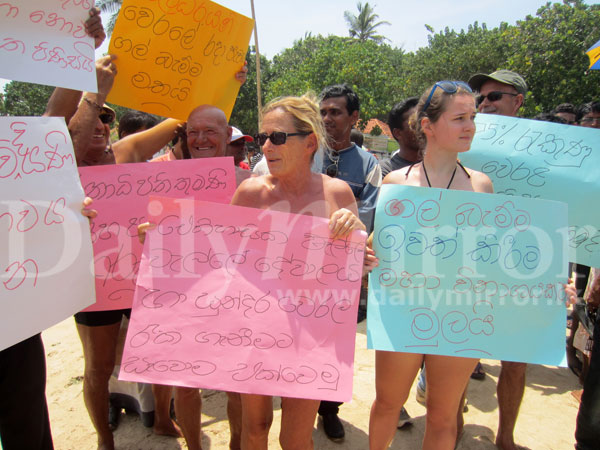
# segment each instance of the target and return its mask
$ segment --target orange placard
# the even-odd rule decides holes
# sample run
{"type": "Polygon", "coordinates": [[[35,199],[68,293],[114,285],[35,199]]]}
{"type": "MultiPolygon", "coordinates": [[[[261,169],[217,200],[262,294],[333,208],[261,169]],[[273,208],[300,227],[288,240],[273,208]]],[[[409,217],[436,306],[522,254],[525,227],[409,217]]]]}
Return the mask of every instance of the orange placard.
{"type": "Polygon", "coordinates": [[[185,120],[192,109],[201,104],[210,104],[221,108],[229,118],[240,86],[234,77],[244,63],[253,24],[253,20],[210,1],[190,0],[124,0],[110,41],[109,52],[118,56],[115,62],[118,73],[108,99],[112,103],[158,115],[185,120]]]}

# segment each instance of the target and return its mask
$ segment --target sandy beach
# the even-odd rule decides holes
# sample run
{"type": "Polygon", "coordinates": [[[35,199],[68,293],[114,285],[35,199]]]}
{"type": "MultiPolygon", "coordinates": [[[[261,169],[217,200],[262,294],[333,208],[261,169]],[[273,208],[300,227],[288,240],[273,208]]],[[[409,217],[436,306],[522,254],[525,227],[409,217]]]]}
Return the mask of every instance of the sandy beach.
{"type": "MultiPolygon", "coordinates": [[[[59,450],[90,450],[96,448],[96,435],[84,405],[82,391],[83,356],[73,319],[69,318],[44,332],[43,336],[47,357],[47,396],[55,448],[59,450]]],[[[515,433],[516,442],[528,449],[572,450],[578,402],[570,393],[580,388],[577,378],[568,369],[546,366],[528,366],[527,385],[515,433]]],[[[369,410],[374,397],[374,351],[366,349],[366,321],[357,326],[353,400],[340,408],[340,417],[345,424],[346,436],[342,443],[334,443],[325,437],[320,420],[316,421],[313,436],[316,449],[368,449],[368,424],[369,410]]],[[[465,415],[465,431],[457,450],[495,449],[494,441],[498,418],[498,409],[496,397],[496,383],[500,369],[499,361],[481,360],[487,375],[483,381],[471,380],[468,391],[468,411],[465,415]]],[[[119,427],[115,432],[115,442],[118,449],[170,450],[187,448],[184,440],[153,435],[151,428],[145,428],[136,414],[123,414],[119,427]]],[[[202,417],[203,449],[228,449],[229,432],[225,409],[226,399],[225,393],[204,389],[202,417]]],[[[419,449],[424,431],[426,409],[415,401],[415,385],[406,407],[413,419],[413,425],[397,432],[391,449],[419,449]]],[[[277,398],[275,404],[274,422],[270,435],[270,448],[279,448],[278,437],[280,412],[277,398]]]]}

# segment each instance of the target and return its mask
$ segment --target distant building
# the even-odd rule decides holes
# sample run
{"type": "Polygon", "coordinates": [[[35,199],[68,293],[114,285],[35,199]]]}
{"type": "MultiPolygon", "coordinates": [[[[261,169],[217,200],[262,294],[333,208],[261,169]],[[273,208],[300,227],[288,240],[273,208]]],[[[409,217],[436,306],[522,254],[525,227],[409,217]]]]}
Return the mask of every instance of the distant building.
{"type": "Polygon", "coordinates": [[[370,119],[367,123],[363,131],[364,137],[364,146],[379,159],[386,159],[390,157],[390,153],[398,148],[398,144],[394,139],[388,125],[384,122],[378,119],[370,119]],[[370,134],[375,127],[379,127],[382,131],[381,135],[375,136],[370,134]]]}
{"type": "Polygon", "coordinates": [[[374,127],[377,126],[383,131],[382,135],[386,136],[390,139],[394,139],[390,129],[388,125],[384,122],[378,119],[370,119],[365,127],[363,131],[364,134],[370,134],[374,127]]]}

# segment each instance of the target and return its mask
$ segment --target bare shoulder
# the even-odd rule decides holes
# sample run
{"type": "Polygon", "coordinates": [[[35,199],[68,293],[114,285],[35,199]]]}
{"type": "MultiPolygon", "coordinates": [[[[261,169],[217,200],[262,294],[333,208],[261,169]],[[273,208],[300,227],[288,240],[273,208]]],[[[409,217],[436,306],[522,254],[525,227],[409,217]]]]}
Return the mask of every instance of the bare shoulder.
{"type": "Polygon", "coordinates": [[[346,182],[338,178],[332,178],[322,174],[317,175],[320,177],[323,183],[325,190],[331,193],[343,195],[349,193],[353,196],[352,191],[349,186],[346,182]]]}
{"type": "Polygon", "coordinates": [[[467,169],[471,177],[471,181],[473,188],[475,192],[492,193],[494,192],[493,184],[490,178],[485,174],[481,172],[471,169],[467,169]]]}
{"type": "Polygon", "coordinates": [[[356,200],[352,190],[346,182],[337,178],[331,178],[325,175],[320,175],[323,185],[325,197],[334,200],[334,209],[347,208],[351,210],[357,214],[356,200]]]}
{"type": "Polygon", "coordinates": [[[237,188],[232,199],[231,204],[243,206],[255,207],[262,202],[260,201],[266,194],[268,187],[266,179],[269,175],[262,176],[252,176],[242,181],[237,188]]]}
{"type": "Polygon", "coordinates": [[[405,184],[407,178],[407,174],[410,166],[405,167],[401,168],[388,173],[383,180],[383,184],[405,184]]]}

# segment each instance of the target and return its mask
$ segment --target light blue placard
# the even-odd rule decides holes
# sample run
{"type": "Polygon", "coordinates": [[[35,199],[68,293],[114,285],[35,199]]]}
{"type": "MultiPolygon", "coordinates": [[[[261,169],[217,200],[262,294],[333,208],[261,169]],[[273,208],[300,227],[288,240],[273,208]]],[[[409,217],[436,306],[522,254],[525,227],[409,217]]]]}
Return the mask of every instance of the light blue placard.
{"type": "Polygon", "coordinates": [[[369,348],[383,350],[471,357],[559,365],[564,357],[566,314],[562,284],[567,280],[567,205],[563,203],[504,195],[393,185],[382,185],[376,212],[373,246],[380,264],[370,275],[367,331],[369,348]]]}
{"type": "Polygon", "coordinates": [[[569,204],[569,245],[571,249],[569,260],[590,266],[600,266],[600,209],[597,205],[600,194],[600,130],[589,128],[487,114],[478,114],[476,120],[477,131],[470,150],[460,155],[462,162],[470,168],[484,172],[491,178],[497,193],[561,201],[569,204]]]}

